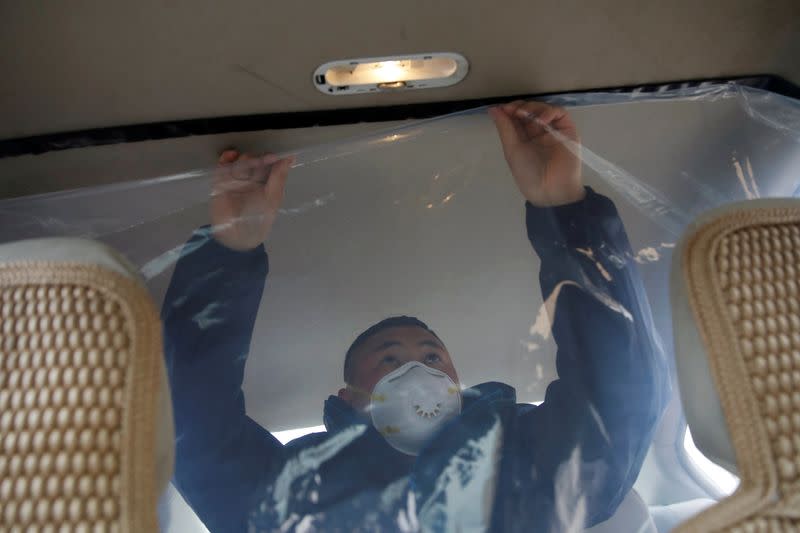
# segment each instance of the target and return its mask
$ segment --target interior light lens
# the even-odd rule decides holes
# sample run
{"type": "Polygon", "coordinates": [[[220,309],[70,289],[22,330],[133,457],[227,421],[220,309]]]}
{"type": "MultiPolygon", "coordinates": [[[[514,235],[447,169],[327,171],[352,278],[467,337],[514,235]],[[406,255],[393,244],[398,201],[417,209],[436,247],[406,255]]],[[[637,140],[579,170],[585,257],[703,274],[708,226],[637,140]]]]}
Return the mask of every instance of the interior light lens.
{"type": "Polygon", "coordinates": [[[314,82],[319,90],[328,94],[347,94],[385,90],[401,90],[450,86],[460,81],[466,76],[468,69],[468,62],[462,55],[450,53],[437,53],[389,57],[352,59],[330,62],[322,65],[315,71],[314,82]]]}

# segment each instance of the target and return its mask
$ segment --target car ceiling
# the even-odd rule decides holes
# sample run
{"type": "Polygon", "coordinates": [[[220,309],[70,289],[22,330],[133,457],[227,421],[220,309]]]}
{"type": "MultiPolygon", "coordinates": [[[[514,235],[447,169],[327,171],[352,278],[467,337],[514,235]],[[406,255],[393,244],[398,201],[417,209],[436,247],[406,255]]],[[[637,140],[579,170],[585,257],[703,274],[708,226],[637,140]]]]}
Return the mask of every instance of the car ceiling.
{"type": "Polygon", "coordinates": [[[800,4],[794,0],[759,2],[736,0],[708,2],[571,1],[443,2],[382,2],[347,0],[336,2],[267,2],[251,0],[220,2],[209,0],[110,2],[75,0],[68,2],[3,2],[0,6],[0,64],[4,80],[0,87],[0,140],[85,129],[176,120],[297,111],[308,111],[460,100],[519,94],[535,94],[673,81],[772,73],[799,84],[800,4]],[[461,52],[470,62],[470,73],[460,85],[443,89],[337,97],[320,94],[310,81],[313,70],[324,62],[337,59],[438,51],[461,52]]]}

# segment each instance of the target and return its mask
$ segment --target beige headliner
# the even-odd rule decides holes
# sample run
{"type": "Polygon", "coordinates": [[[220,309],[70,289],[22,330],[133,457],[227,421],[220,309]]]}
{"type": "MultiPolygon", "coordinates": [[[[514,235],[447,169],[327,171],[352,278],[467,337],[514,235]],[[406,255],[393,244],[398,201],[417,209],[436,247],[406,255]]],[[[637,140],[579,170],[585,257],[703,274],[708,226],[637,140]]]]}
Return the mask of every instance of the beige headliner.
{"type": "Polygon", "coordinates": [[[800,3],[795,0],[642,3],[638,1],[486,2],[398,2],[345,0],[328,2],[276,2],[229,0],[107,2],[74,0],[67,2],[3,2],[0,6],[0,44],[3,81],[0,85],[0,139],[81,129],[181,119],[275,112],[388,105],[582,89],[666,81],[770,73],[800,83],[800,37],[798,33],[800,3]],[[461,85],[446,89],[389,94],[331,97],[317,92],[310,79],[315,66],[332,59],[430,51],[454,51],[466,55],[472,71],[461,85]]]}

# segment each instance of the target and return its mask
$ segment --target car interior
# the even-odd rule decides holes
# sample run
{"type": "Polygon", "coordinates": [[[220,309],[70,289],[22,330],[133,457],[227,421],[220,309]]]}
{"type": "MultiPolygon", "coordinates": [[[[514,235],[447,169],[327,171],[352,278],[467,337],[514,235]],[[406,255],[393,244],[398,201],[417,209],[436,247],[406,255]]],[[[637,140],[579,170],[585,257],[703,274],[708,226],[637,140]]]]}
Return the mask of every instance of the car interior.
{"type": "MultiPolygon", "coordinates": [[[[232,403],[287,457],[272,482],[260,486],[246,517],[247,531],[532,531],[548,523],[548,531],[794,531],[800,528],[800,127],[800,4],[791,1],[646,4],[627,2],[501,2],[274,4],[251,1],[2,3],[0,108],[0,531],[237,531],[239,527],[216,514],[245,484],[201,478],[203,452],[190,457],[187,443],[219,437],[223,452],[209,463],[261,465],[234,438],[242,428],[205,437],[197,428],[225,428],[204,406],[232,403]],[[611,458],[609,467],[589,445],[562,440],[559,458],[542,465],[511,457],[508,431],[492,442],[472,434],[443,466],[429,497],[421,473],[375,490],[383,461],[363,453],[355,468],[376,486],[325,501],[324,487],[337,455],[366,437],[332,429],[328,405],[342,394],[344,354],[370,323],[395,315],[419,317],[430,325],[457,367],[463,418],[484,382],[513,389],[519,421],[540,420],[570,375],[565,345],[601,355],[578,363],[582,380],[572,395],[588,397],[586,419],[611,458]],[[600,217],[595,227],[556,226],[571,206],[538,207],[525,195],[493,113],[513,101],[540,102],[566,112],[579,133],[573,138],[546,124],[542,133],[578,162],[588,215],[600,217]],[[281,158],[288,158],[286,189],[263,247],[269,259],[261,274],[214,263],[207,251],[221,242],[215,212],[234,173],[275,175],[281,158]],[[239,380],[226,390],[229,374],[198,376],[209,354],[242,328],[247,337],[224,364],[239,380]],[[610,467],[622,469],[630,481],[595,512],[610,467]],[[185,340],[196,359],[183,370],[174,353],[185,340]],[[625,427],[648,409],[646,436],[625,427]],[[181,396],[195,377],[203,389],[190,405],[181,396]],[[228,165],[219,156],[231,148],[247,156],[228,165]],[[598,246],[573,244],[594,234],[607,235],[598,246]],[[586,297],[585,309],[570,308],[575,291],[586,297]],[[179,326],[197,337],[175,340],[179,326]],[[234,287],[239,301],[216,288],[234,287]],[[534,508],[553,514],[536,522],[534,508]]],[[[555,441],[570,421],[556,417],[521,442],[555,441]]],[[[435,450],[459,436],[455,428],[438,434],[435,450]]],[[[246,227],[252,214],[238,213],[231,224],[246,227]]]]}

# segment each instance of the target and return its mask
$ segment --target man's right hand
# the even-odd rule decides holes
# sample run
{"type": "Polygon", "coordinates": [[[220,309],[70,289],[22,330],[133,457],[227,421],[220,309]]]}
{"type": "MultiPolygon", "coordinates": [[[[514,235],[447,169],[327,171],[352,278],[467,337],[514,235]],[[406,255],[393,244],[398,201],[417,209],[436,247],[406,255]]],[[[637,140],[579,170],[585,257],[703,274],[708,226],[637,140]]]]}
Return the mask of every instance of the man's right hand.
{"type": "Polygon", "coordinates": [[[282,203],[289,169],[293,162],[293,158],[280,159],[273,155],[254,157],[247,154],[242,155],[236,150],[227,150],[220,155],[212,187],[210,210],[213,237],[219,242],[232,250],[245,251],[256,247],[267,239],[282,203]]]}
{"type": "Polygon", "coordinates": [[[576,126],[565,109],[540,102],[515,101],[511,103],[491,108],[490,113],[496,125],[508,165],[520,191],[531,204],[538,207],[553,207],[583,200],[585,193],[581,173],[580,142],[576,126]]]}

